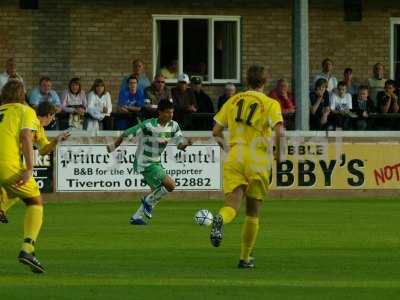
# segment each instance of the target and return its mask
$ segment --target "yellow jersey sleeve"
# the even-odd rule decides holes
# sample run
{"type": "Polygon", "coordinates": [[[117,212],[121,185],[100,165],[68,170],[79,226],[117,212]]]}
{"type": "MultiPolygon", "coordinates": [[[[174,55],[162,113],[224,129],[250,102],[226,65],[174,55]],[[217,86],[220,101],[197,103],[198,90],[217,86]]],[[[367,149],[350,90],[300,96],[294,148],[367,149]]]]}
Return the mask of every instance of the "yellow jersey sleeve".
{"type": "Polygon", "coordinates": [[[220,111],[214,116],[215,123],[216,122],[222,126],[225,127],[229,126],[228,125],[228,108],[230,107],[230,103],[229,100],[221,107],[220,111]]]}
{"type": "Polygon", "coordinates": [[[276,101],[274,101],[271,106],[267,117],[269,119],[267,120],[270,128],[273,129],[277,123],[283,122],[283,119],[280,104],[276,101]]]}
{"type": "Polygon", "coordinates": [[[41,149],[45,146],[50,143],[46,136],[44,128],[40,124],[39,130],[35,133],[34,140],[34,145],[37,149],[41,149]]]}
{"type": "Polygon", "coordinates": [[[26,129],[30,129],[34,131],[36,131],[39,129],[40,125],[40,124],[35,111],[31,108],[27,106],[24,106],[22,110],[21,122],[21,126],[20,128],[21,130],[26,129]]]}

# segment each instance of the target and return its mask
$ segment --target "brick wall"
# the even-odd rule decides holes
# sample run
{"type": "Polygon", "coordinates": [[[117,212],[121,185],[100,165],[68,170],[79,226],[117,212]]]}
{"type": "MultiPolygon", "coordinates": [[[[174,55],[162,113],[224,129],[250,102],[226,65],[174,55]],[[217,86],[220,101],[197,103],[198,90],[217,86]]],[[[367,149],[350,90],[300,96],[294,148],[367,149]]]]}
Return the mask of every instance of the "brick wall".
{"type": "MultiPolygon", "coordinates": [[[[89,89],[95,78],[103,78],[111,91],[113,98],[116,97],[121,77],[131,71],[131,59],[140,57],[146,62],[148,76],[152,77],[152,14],[173,14],[236,15],[242,17],[242,67],[243,73],[250,63],[259,63],[269,66],[274,80],[280,77],[291,78],[292,66],[291,52],[292,46],[291,1],[226,0],[222,1],[182,1],[171,0],[157,1],[149,1],[147,5],[137,4],[133,1],[90,0],[86,1],[70,0],[53,1],[49,0],[39,0],[40,10],[20,10],[18,0],[2,0],[0,4],[0,65],[10,56],[16,56],[19,71],[26,81],[28,88],[35,86],[41,75],[48,75],[53,79],[56,90],[61,93],[71,77],[77,76],[81,77],[85,89],[89,89]]],[[[321,61],[328,56],[335,61],[334,74],[341,79],[343,69],[349,66],[353,68],[355,77],[362,82],[370,76],[372,65],[378,61],[384,63],[389,73],[389,17],[400,17],[400,3],[387,0],[378,1],[368,0],[363,1],[363,18],[361,22],[343,22],[344,13],[341,1],[328,1],[310,0],[310,68],[311,76],[320,71],[321,61]]],[[[214,85],[205,88],[214,96],[221,92],[222,87],[214,85]]]]}

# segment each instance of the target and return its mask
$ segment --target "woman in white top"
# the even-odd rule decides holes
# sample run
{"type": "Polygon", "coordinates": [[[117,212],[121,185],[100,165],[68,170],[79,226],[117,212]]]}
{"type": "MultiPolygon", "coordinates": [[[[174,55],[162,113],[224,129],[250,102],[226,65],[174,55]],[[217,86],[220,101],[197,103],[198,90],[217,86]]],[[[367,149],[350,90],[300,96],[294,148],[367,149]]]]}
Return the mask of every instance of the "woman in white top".
{"type": "Polygon", "coordinates": [[[88,102],[88,107],[87,111],[89,115],[87,122],[87,130],[101,130],[103,126],[102,127],[102,122],[105,117],[109,117],[112,111],[112,106],[110,94],[106,91],[104,83],[102,79],[96,79],[93,84],[87,98],[88,102]]]}
{"type": "Polygon", "coordinates": [[[85,92],[82,90],[80,80],[79,78],[72,78],[69,83],[68,89],[65,90],[62,97],[62,110],[69,114],[69,119],[68,123],[70,128],[80,129],[80,131],[83,127],[84,120],[84,116],[86,111],[87,105],[85,92]]]}

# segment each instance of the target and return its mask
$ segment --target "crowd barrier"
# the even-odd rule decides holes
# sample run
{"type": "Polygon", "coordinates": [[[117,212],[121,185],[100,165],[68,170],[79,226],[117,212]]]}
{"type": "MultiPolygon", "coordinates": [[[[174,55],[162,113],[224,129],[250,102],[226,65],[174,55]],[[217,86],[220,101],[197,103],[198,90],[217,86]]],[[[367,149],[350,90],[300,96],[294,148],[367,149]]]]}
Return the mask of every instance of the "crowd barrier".
{"type": "MultiPolygon", "coordinates": [[[[391,131],[387,132],[361,132],[337,131],[327,132],[293,131],[287,133],[285,160],[278,164],[274,162],[264,168],[272,167],[272,175],[271,190],[280,191],[304,190],[311,191],[352,190],[393,190],[400,191],[400,133],[391,131]]],[[[146,191],[148,188],[140,175],[135,172],[132,165],[136,148],[135,140],[128,141],[112,154],[107,153],[105,145],[110,143],[122,132],[114,131],[75,131],[69,140],[59,145],[52,156],[36,157],[36,165],[34,174],[43,192],[124,192],[146,191]]],[[[196,140],[194,145],[187,148],[186,152],[178,151],[174,145],[169,145],[163,154],[162,161],[169,175],[175,179],[178,191],[221,192],[223,188],[222,165],[225,154],[220,149],[213,139],[210,131],[187,131],[183,134],[196,140]]],[[[60,132],[48,131],[49,138],[55,136],[60,132]]]]}

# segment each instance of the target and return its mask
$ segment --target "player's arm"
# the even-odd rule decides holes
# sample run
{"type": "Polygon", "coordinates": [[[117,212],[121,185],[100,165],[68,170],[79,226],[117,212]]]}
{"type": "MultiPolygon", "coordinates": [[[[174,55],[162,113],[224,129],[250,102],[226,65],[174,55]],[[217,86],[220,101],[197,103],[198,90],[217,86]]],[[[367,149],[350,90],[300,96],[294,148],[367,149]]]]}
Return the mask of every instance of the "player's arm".
{"type": "Polygon", "coordinates": [[[223,131],[224,131],[224,127],[220,124],[217,122],[216,122],[213,128],[212,133],[214,138],[220,147],[225,151],[227,150],[227,146],[225,141],[223,131]]]}
{"type": "Polygon", "coordinates": [[[33,171],[33,137],[32,130],[30,129],[23,129],[20,135],[20,139],[23,157],[24,157],[26,166],[26,170],[23,171],[18,178],[15,184],[17,186],[21,186],[25,184],[29,179],[32,175],[33,171]]]}
{"type": "Polygon", "coordinates": [[[39,152],[41,156],[46,155],[54,151],[54,150],[56,146],[60,141],[64,141],[68,139],[70,137],[71,133],[67,131],[60,134],[55,138],[45,145],[39,149],[39,152]]]}
{"type": "Polygon", "coordinates": [[[185,151],[186,147],[187,147],[193,144],[193,140],[189,138],[185,139],[185,141],[178,144],[177,147],[180,150],[185,151]]]}
{"type": "Polygon", "coordinates": [[[283,161],[284,155],[284,144],[285,140],[284,138],[285,136],[283,122],[279,122],[274,126],[275,140],[275,151],[274,156],[277,161],[278,162],[279,162],[283,161]]]}
{"type": "Polygon", "coordinates": [[[124,139],[131,135],[136,136],[143,127],[143,123],[140,123],[130,128],[123,132],[123,134],[118,137],[114,142],[108,145],[107,144],[107,149],[108,153],[111,153],[121,145],[124,139]]]}

